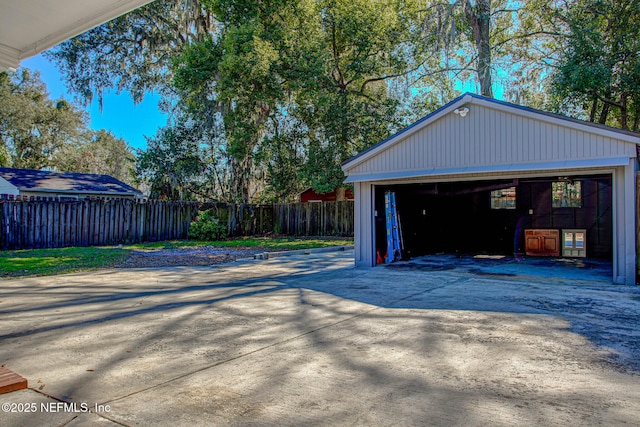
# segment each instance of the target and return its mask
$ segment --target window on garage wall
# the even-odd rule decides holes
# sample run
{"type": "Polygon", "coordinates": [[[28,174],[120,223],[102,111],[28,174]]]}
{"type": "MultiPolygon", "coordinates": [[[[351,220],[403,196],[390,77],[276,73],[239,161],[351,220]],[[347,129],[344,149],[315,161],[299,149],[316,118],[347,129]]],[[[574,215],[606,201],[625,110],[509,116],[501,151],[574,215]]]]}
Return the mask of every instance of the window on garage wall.
{"type": "Polygon", "coordinates": [[[508,188],[491,191],[491,209],[516,209],[516,187],[510,187],[508,188]]]}
{"type": "Polygon", "coordinates": [[[559,208],[567,207],[571,208],[578,208],[582,207],[582,202],[581,185],[580,181],[563,180],[561,181],[552,182],[552,208],[559,208]]]}

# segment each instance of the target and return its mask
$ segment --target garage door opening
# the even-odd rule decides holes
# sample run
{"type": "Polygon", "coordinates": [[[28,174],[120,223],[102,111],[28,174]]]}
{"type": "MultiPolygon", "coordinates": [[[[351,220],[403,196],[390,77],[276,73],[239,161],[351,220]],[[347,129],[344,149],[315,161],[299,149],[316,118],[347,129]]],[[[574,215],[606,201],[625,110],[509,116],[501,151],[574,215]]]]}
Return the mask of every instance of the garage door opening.
{"type": "MultiPolygon", "coordinates": [[[[522,256],[531,255],[562,256],[562,239],[558,240],[558,253],[547,252],[533,253],[527,248],[526,232],[530,235],[532,231],[562,236],[563,230],[579,230],[584,230],[584,251],[565,252],[565,254],[608,260],[612,260],[612,175],[587,175],[541,178],[404,184],[400,185],[376,185],[375,190],[375,243],[376,253],[383,257],[387,250],[384,194],[388,191],[395,192],[399,217],[401,222],[404,259],[430,254],[443,253],[473,255],[477,254],[522,256]]],[[[543,248],[547,242],[541,239],[543,248]]]]}

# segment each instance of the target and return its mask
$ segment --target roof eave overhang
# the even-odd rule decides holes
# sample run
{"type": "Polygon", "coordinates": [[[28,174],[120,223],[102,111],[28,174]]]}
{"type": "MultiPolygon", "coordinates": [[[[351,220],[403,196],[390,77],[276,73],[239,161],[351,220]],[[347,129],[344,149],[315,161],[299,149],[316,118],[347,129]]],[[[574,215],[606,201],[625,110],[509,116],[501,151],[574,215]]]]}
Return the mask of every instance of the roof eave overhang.
{"type": "Polygon", "coordinates": [[[615,158],[605,158],[564,161],[542,162],[501,165],[493,165],[455,168],[410,170],[365,174],[357,174],[349,175],[344,182],[349,183],[397,180],[413,178],[441,176],[444,177],[452,175],[468,175],[506,173],[513,173],[513,174],[536,171],[566,170],[579,169],[608,168],[628,165],[630,161],[630,157],[617,157],[615,158]]]}
{"type": "Polygon", "coordinates": [[[81,20],[68,25],[63,26],[57,31],[50,34],[23,47],[13,47],[0,43],[0,72],[10,68],[15,69],[19,67],[20,61],[27,58],[38,54],[62,42],[72,38],[102,24],[147,4],[154,0],[120,0],[107,5],[81,20]]]}
{"type": "Polygon", "coordinates": [[[0,71],[11,69],[17,69],[20,65],[20,60],[24,58],[20,51],[4,44],[0,43],[0,71]]]}
{"type": "Polygon", "coordinates": [[[58,190],[54,189],[32,188],[18,188],[20,192],[45,193],[73,194],[82,195],[91,195],[122,196],[142,196],[142,193],[138,192],[107,191],[100,191],[82,190],[78,191],[74,190],[58,190]]]}

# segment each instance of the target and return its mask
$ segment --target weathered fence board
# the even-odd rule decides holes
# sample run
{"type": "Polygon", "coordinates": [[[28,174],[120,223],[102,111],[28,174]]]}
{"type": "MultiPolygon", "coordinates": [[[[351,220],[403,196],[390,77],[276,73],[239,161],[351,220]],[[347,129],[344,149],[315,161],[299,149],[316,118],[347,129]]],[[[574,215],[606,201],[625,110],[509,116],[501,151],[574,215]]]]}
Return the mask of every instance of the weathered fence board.
{"type": "Polygon", "coordinates": [[[156,201],[138,202],[122,199],[102,200],[92,199],[77,201],[40,200],[23,201],[0,200],[0,249],[49,248],[71,246],[90,246],[107,245],[186,238],[190,223],[200,209],[212,209],[219,220],[227,224],[228,236],[245,236],[271,233],[300,236],[353,236],[354,206],[352,201],[263,205],[156,201]]]}
{"type": "Polygon", "coordinates": [[[221,223],[227,224],[227,235],[232,236],[245,236],[272,233],[296,236],[353,236],[354,206],[353,201],[337,202],[299,203],[265,205],[212,203],[205,203],[201,206],[201,210],[211,210],[221,223]]]}
{"type": "Polygon", "coordinates": [[[354,230],[354,201],[343,201],[341,202],[299,203],[287,204],[277,204],[273,206],[274,230],[277,234],[315,236],[353,236],[354,230]]]}
{"type": "Polygon", "coordinates": [[[201,205],[201,211],[206,210],[212,212],[212,215],[218,219],[220,223],[227,225],[227,236],[241,236],[260,235],[274,232],[273,205],[244,204],[233,204],[218,202],[206,202],[201,205]]]}
{"type": "Polygon", "coordinates": [[[12,201],[0,200],[0,249],[21,249],[124,244],[136,242],[186,238],[189,224],[196,215],[199,204],[194,202],[166,202],[158,201],[138,202],[122,199],[106,200],[59,201],[55,200],[12,201]]]}

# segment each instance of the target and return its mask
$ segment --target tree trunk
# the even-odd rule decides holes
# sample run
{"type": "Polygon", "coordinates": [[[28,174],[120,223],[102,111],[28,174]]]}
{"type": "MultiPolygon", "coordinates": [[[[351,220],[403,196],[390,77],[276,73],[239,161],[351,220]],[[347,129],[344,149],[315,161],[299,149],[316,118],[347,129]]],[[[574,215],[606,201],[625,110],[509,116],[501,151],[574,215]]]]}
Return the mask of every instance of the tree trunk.
{"type": "Polygon", "coordinates": [[[628,120],[627,101],[628,95],[623,93],[621,97],[621,104],[620,108],[621,112],[621,127],[626,130],[628,130],[628,120]]]}
{"type": "Polygon", "coordinates": [[[249,197],[250,177],[252,166],[252,161],[250,153],[249,155],[242,159],[233,159],[232,164],[232,185],[230,190],[231,194],[230,193],[231,200],[237,203],[249,203],[249,197]]]}
{"type": "Polygon", "coordinates": [[[603,106],[599,119],[599,123],[601,124],[605,124],[607,119],[610,106],[610,104],[604,101],[603,106]]]}
{"type": "Polygon", "coordinates": [[[477,75],[480,83],[481,95],[493,98],[491,71],[491,62],[490,25],[491,0],[477,0],[474,8],[469,0],[464,0],[464,10],[465,16],[472,29],[478,54],[477,69],[477,75]]]}
{"type": "Polygon", "coordinates": [[[598,99],[595,95],[592,102],[592,107],[590,113],[589,120],[590,122],[594,122],[597,111],[598,103],[598,99]]]}
{"type": "Polygon", "coordinates": [[[608,117],[609,111],[611,104],[606,101],[611,99],[611,88],[609,87],[606,91],[604,95],[603,102],[603,106],[599,119],[599,123],[604,124],[606,123],[608,117]]]}
{"type": "MultiPolygon", "coordinates": [[[[250,187],[252,178],[253,164],[253,153],[255,148],[258,144],[262,137],[263,127],[269,116],[270,106],[266,103],[262,101],[256,101],[255,106],[256,113],[253,117],[249,118],[249,127],[256,131],[249,134],[242,135],[240,139],[242,142],[237,145],[232,151],[232,187],[230,191],[231,200],[238,203],[249,203],[250,199],[250,187]]],[[[245,123],[245,130],[247,128],[245,123]]]]}
{"type": "Polygon", "coordinates": [[[640,109],[638,106],[638,102],[639,102],[637,97],[633,97],[633,105],[634,117],[632,130],[635,132],[638,132],[640,125],[640,109]]]}

